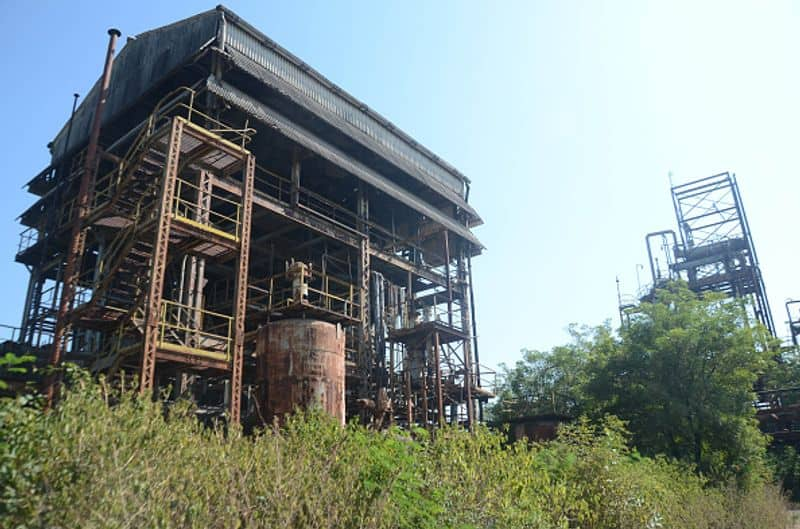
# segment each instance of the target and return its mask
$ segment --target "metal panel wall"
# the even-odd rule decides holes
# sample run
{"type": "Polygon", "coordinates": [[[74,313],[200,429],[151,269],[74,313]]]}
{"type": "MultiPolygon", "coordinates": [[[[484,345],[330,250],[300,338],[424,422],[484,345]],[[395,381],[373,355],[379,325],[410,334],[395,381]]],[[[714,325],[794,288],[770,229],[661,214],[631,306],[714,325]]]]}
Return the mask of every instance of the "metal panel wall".
{"type": "Polygon", "coordinates": [[[400,157],[425,175],[444,185],[463,197],[463,184],[460,178],[444,168],[430,157],[359,108],[324,85],[276,50],[265,45],[257,38],[244,29],[234,24],[226,24],[225,45],[237,51],[278,77],[296,89],[306,97],[308,101],[334,114],[346,122],[361,131],[383,148],[400,157]]]}
{"type": "Polygon", "coordinates": [[[279,113],[232,86],[211,76],[207,81],[209,91],[248,113],[254,118],[278,130],[284,135],[352,174],[358,177],[452,231],[478,247],[483,248],[480,242],[470,230],[425,201],[343,153],[331,145],[287,119],[279,113]]]}
{"type": "MultiPolygon", "coordinates": [[[[200,50],[204,44],[215,37],[220,14],[214,9],[161,28],[140,34],[135,40],[128,41],[116,58],[109,89],[109,94],[102,121],[103,126],[108,123],[176,68],[188,60],[200,50]]],[[[69,141],[68,151],[87,141],[99,88],[97,82],[76,109],[73,128],[69,141]]],[[[54,140],[53,153],[58,157],[65,149],[67,122],[54,140]]]]}

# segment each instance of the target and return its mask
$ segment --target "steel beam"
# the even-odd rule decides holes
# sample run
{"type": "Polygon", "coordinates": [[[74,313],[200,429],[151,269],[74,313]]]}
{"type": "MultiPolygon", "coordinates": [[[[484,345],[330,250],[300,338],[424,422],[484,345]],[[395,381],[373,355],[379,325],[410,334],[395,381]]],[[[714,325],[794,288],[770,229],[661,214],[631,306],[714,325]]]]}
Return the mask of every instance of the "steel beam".
{"type": "MultiPolygon", "coordinates": [[[[101,119],[108,95],[117,38],[122,34],[116,29],[108,29],[109,39],[103,73],[98,92],[98,96],[77,197],[77,216],[72,222],[70,245],[67,253],[64,279],[50,360],[50,365],[55,368],[59,366],[66,347],[66,342],[69,332],[68,313],[71,307],[80,270],[80,261],[84,252],[86,240],[86,230],[82,224],[89,211],[89,191],[95,176],[101,119]]],[[[46,396],[48,405],[52,405],[57,393],[58,375],[54,373],[48,377],[46,384],[46,396]]]]}
{"type": "Polygon", "coordinates": [[[239,423],[241,416],[241,402],[244,342],[249,262],[249,256],[255,167],[255,157],[249,153],[246,158],[244,174],[240,239],[241,241],[236,282],[236,291],[234,321],[234,349],[231,379],[230,420],[233,424],[239,423]]]}
{"type": "Polygon", "coordinates": [[[145,322],[144,343],[140,369],[140,394],[145,395],[152,391],[155,383],[155,368],[159,338],[159,324],[165,272],[167,261],[170,228],[172,217],[171,213],[181,149],[181,140],[184,122],[176,117],[172,122],[161,190],[150,275],[145,322]]]}

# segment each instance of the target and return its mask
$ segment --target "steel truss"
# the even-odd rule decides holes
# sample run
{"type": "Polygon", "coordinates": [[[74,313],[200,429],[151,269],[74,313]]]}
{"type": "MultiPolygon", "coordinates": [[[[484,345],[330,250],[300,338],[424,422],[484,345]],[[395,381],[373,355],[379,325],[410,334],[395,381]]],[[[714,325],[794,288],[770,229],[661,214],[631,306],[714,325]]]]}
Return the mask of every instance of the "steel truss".
{"type": "MultiPolygon", "coordinates": [[[[654,288],[669,279],[682,279],[687,281],[690,289],[697,292],[717,292],[732,298],[748,299],[752,317],[763,324],[774,337],[776,332],[752,236],[742,202],[735,176],[727,172],[672,187],[673,205],[679,229],[678,233],[668,230],[648,234],[646,240],[654,288]]],[[[650,291],[638,294],[640,298],[648,298],[650,291]]]]}

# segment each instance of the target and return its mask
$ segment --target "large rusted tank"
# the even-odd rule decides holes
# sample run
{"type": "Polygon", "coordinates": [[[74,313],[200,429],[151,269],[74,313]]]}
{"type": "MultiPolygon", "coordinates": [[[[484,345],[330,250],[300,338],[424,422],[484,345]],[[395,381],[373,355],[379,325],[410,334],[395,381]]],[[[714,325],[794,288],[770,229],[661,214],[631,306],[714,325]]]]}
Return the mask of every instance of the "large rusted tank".
{"type": "Polygon", "coordinates": [[[280,421],[287,414],[298,408],[304,409],[317,405],[344,424],[345,418],[345,334],[340,325],[315,320],[289,319],[269,323],[258,331],[257,352],[262,391],[264,420],[271,421],[276,417],[280,421]]]}

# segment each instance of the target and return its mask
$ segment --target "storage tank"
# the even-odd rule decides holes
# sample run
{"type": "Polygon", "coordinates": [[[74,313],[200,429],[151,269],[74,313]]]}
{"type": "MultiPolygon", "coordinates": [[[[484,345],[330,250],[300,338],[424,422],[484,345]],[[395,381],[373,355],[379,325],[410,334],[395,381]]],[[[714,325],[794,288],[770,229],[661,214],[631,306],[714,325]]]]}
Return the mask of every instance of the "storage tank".
{"type": "Polygon", "coordinates": [[[257,345],[258,364],[263,388],[262,394],[264,401],[263,411],[267,422],[276,417],[281,421],[285,414],[293,412],[298,407],[304,409],[317,405],[344,424],[345,418],[345,334],[340,325],[316,320],[290,319],[268,323],[259,330],[257,345]]]}

